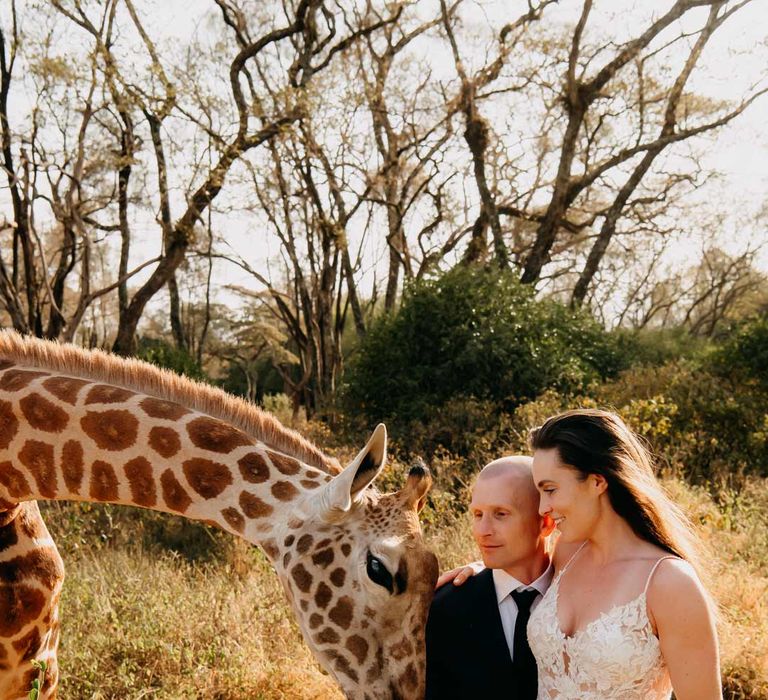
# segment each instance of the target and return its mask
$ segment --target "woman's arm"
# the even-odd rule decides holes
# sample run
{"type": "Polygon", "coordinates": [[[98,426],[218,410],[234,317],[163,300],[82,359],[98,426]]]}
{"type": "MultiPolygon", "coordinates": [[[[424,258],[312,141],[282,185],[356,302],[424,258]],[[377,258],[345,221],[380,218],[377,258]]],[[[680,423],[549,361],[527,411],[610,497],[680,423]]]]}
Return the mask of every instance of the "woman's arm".
{"type": "Polygon", "coordinates": [[[655,625],[660,642],[661,652],[668,668],[677,700],[722,700],[722,693],[717,636],[714,614],[704,588],[690,565],[680,560],[664,560],[659,566],[649,585],[647,600],[651,620],[655,625]]]}

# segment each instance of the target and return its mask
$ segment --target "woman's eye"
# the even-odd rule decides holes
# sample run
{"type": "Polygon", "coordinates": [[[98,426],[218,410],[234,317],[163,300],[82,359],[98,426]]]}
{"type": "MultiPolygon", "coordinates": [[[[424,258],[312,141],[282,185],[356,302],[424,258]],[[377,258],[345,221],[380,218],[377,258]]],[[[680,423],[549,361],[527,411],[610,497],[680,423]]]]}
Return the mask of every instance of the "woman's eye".
{"type": "Polygon", "coordinates": [[[550,488],[548,489],[542,489],[543,492],[549,494],[553,493],[555,490],[554,488],[550,488]]]}
{"type": "Polygon", "coordinates": [[[368,577],[375,583],[387,589],[390,593],[394,593],[394,587],[393,578],[391,574],[387,569],[381,560],[376,557],[369,552],[367,555],[366,569],[368,577]]]}

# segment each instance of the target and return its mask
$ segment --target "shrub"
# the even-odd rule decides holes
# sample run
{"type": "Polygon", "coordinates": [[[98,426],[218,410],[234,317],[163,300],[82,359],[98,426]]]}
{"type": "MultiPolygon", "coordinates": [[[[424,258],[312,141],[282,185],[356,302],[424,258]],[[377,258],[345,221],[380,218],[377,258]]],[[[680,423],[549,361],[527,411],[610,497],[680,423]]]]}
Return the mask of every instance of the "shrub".
{"type": "Polygon", "coordinates": [[[768,390],[768,316],[762,316],[743,323],[735,328],[733,332],[725,341],[712,355],[710,364],[713,370],[724,376],[728,376],[742,382],[753,382],[768,390]]]}
{"type": "Polygon", "coordinates": [[[442,437],[429,425],[465,412],[472,427],[478,406],[492,425],[495,413],[510,410],[551,387],[568,394],[586,386],[591,381],[613,375],[623,365],[616,341],[589,316],[550,301],[537,301],[529,287],[519,284],[513,271],[458,267],[439,278],[418,283],[406,290],[398,312],[380,318],[360,345],[345,377],[345,398],[348,412],[358,412],[371,421],[385,420],[398,432],[412,439],[413,434],[426,431],[428,445],[443,444],[453,447],[454,420],[442,437]]]}
{"type": "Polygon", "coordinates": [[[161,339],[142,336],[139,340],[136,354],[137,358],[196,380],[207,381],[208,377],[195,358],[187,351],[176,347],[161,339]]]}

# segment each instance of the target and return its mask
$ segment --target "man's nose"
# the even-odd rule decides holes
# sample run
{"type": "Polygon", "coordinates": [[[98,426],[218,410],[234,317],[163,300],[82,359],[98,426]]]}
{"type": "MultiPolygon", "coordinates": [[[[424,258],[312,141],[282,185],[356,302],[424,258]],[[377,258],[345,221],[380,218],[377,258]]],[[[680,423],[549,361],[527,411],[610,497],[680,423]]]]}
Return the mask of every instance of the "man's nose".
{"type": "Polygon", "coordinates": [[[476,526],[476,530],[479,535],[487,535],[492,533],[492,523],[490,518],[483,516],[477,521],[476,526]]]}

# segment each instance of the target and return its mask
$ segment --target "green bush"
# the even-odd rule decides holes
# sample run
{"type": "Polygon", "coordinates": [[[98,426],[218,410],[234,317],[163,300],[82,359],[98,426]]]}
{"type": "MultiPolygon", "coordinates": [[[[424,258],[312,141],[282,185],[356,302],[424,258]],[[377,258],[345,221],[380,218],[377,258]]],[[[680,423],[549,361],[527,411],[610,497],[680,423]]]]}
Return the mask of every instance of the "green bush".
{"type": "Polygon", "coordinates": [[[722,345],[711,356],[711,366],[718,374],[731,377],[738,381],[757,384],[768,390],[768,315],[755,318],[736,327],[722,345]]]}
{"type": "Polygon", "coordinates": [[[201,381],[208,381],[207,375],[195,358],[187,351],[176,347],[161,339],[143,336],[139,339],[137,348],[136,357],[159,367],[171,370],[179,374],[201,381]]]}
{"type": "Polygon", "coordinates": [[[345,400],[348,413],[360,414],[371,422],[385,419],[394,431],[411,440],[416,432],[428,432],[428,442],[455,448],[453,435],[462,428],[462,415],[466,413],[470,427],[475,424],[478,406],[491,423],[496,413],[511,410],[550,387],[569,394],[585,387],[590,382],[613,375],[624,363],[616,340],[588,315],[549,301],[537,301],[529,287],[519,284],[513,271],[458,267],[437,279],[424,281],[407,289],[398,312],[379,318],[360,345],[345,376],[345,400]],[[442,438],[436,426],[444,418],[449,419],[442,438]]]}

